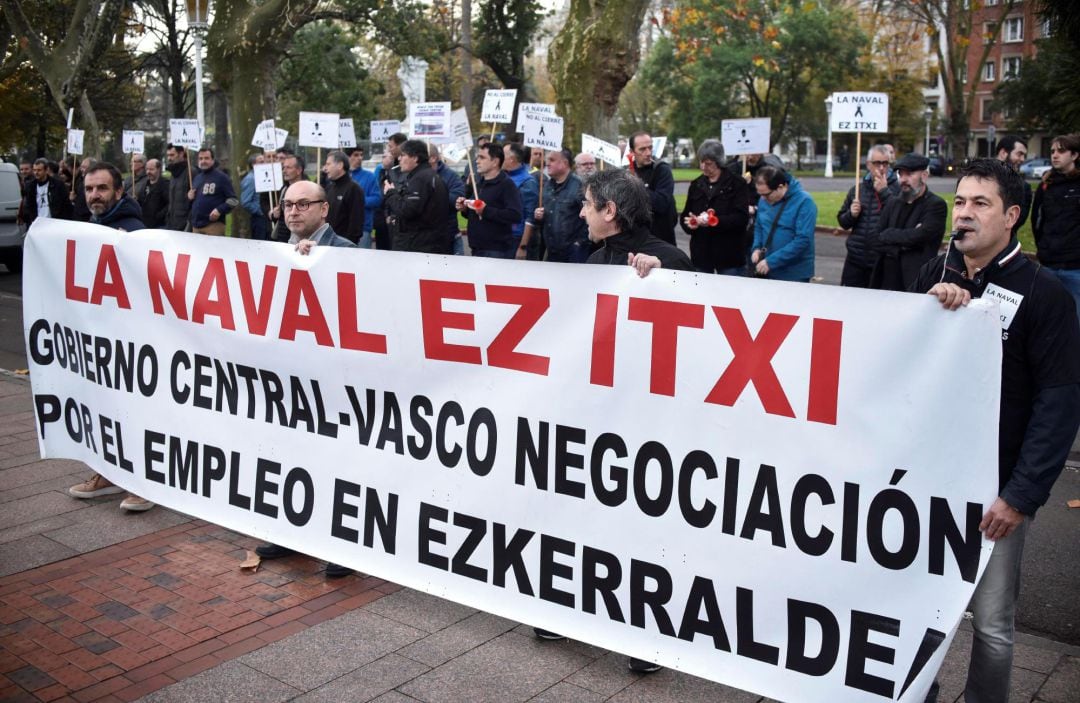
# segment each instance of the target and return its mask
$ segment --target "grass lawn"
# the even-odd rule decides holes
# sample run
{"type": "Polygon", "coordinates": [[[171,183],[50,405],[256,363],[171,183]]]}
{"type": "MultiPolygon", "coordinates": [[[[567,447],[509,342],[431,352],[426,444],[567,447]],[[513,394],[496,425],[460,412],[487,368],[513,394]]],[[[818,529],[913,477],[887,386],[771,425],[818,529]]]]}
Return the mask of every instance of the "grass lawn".
{"type": "MultiPolygon", "coordinates": [[[[836,192],[818,192],[810,194],[818,207],[818,213],[817,224],[822,226],[838,227],[836,216],[846,196],[846,190],[836,192]]],[[[1019,230],[1019,238],[1025,251],[1034,252],[1035,247],[1030,220],[1019,230]]],[[[681,213],[686,201],[686,195],[675,195],[677,210],[681,213]]],[[[947,230],[951,230],[952,203],[950,198],[945,198],[949,212],[947,223],[947,230]]]]}

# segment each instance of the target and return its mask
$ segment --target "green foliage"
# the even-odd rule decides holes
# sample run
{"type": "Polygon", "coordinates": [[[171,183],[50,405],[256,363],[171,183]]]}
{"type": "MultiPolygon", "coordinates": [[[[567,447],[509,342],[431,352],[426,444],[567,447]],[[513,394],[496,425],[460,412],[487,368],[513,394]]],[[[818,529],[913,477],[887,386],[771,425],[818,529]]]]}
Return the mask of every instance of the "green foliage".
{"type": "Polygon", "coordinates": [[[540,25],[546,14],[537,0],[483,0],[474,22],[474,55],[486,64],[506,87],[522,89],[526,86],[525,54],[537,36],[540,25]]]}
{"type": "Polygon", "coordinates": [[[382,86],[369,75],[353,48],[355,41],[347,31],[334,24],[320,22],[306,25],[297,32],[284,60],[279,66],[275,82],[279,87],[279,117],[284,125],[296,125],[299,111],[313,110],[339,113],[343,116],[352,117],[355,125],[360,126],[375,118],[373,98],[383,92],[382,86]]]}
{"type": "Polygon", "coordinates": [[[815,90],[827,92],[845,86],[857,72],[859,55],[866,49],[868,40],[860,30],[847,4],[834,0],[813,3],[796,0],[679,0],[672,11],[666,12],[664,26],[670,38],[657,43],[645,73],[653,86],[671,100],[671,132],[701,138],[717,135],[720,120],[732,117],[772,117],[772,142],[776,143],[796,135],[793,120],[815,90]]]}
{"type": "Polygon", "coordinates": [[[1080,29],[1076,29],[1077,38],[1072,41],[1064,30],[1038,42],[1037,56],[1023,60],[1020,79],[1002,81],[995,91],[995,107],[1010,115],[1007,121],[1009,131],[1028,135],[1040,131],[1056,134],[1080,132],[1080,104],[1071,90],[1066,90],[1064,86],[1072,86],[1080,72],[1080,29]]]}

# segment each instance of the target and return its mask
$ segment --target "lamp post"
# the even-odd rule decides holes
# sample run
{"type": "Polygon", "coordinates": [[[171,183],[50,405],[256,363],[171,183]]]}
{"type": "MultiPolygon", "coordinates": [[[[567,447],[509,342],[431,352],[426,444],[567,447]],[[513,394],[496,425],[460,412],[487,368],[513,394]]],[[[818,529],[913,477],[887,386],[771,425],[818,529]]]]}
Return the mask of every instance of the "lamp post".
{"type": "Polygon", "coordinates": [[[195,52],[196,90],[196,99],[197,119],[201,130],[205,129],[204,99],[203,95],[202,44],[203,34],[208,28],[208,8],[209,0],[186,0],[187,20],[189,28],[193,34],[195,52]]]}
{"type": "Polygon", "coordinates": [[[824,176],[827,178],[833,178],[833,160],[832,137],[831,114],[833,104],[832,97],[830,96],[824,100],[827,117],[828,126],[827,139],[827,157],[824,176]]]}
{"type": "Polygon", "coordinates": [[[931,120],[934,113],[933,108],[929,105],[927,105],[924,112],[924,116],[926,124],[925,145],[924,156],[925,154],[928,158],[930,154],[930,134],[931,120]]]}

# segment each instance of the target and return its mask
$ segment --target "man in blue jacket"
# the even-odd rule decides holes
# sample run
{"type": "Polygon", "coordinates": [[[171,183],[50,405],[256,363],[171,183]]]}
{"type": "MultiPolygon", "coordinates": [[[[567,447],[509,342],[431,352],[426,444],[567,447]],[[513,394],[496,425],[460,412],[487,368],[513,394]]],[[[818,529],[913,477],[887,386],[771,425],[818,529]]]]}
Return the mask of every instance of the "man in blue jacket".
{"type": "Polygon", "coordinates": [[[218,169],[212,149],[205,148],[198,151],[198,173],[194,176],[192,189],[188,193],[188,200],[192,201],[191,214],[192,232],[223,236],[226,230],[225,217],[239,203],[229,177],[218,169]]]}
{"type": "Polygon", "coordinates": [[[755,173],[754,182],[759,199],[757,209],[751,258],[754,275],[778,280],[808,282],[814,273],[814,236],[817,217],[817,206],[794,177],[789,176],[783,169],[773,166],[763,166],[755,173]]]}
{"type": "Polygon", "coordinates": [[[364,248],[371,248],[372,242],[372,232],[375,214],[382,206],[383,198],[374,172],[363,169],[363,163],[364,151],[360,146],[351,150],[349,154],[350,175],[364,193],[364,217],[362,234],[357,246],[364,248]]]}
{"type": "Polygon", "coordinates": [[[532,240],[535,226],[533,215],[539,199],[539,183],[529,170],[530,150],[520,143],[513,142],[505,145],[504,154],[503,169],[519,190],[522,204],[522,215],[520,221],[514,225],[512,250],[507,258],[530,259],[534,260],[538,258],[538,243],[532,240]]]}
{"type": "Polygon", "coordinates": [[[476,160],[478,199],[457,198],[456,209],[463,213],[467,221],[468,242],[473,256],[496,258],[514,258],[517,240],[513,238],[512,227],[522,220],[522,202],[520,193],[514,183],[503,170],[504,154],[503,147],[491,142],[478,149],[476,160]]]}
{"type": "Polygon", "coordinates": [[[457,198],[465,196],[466,192],[464,183],[460,176],[442,160],[440,150],[437,145],[431,144],[429,148],[429,162],[446,187],[448,200],[446,213],[447,221],[447,231],[446,254],[463,254],[463,243],[461,239],[456,208],[457,198]]]}

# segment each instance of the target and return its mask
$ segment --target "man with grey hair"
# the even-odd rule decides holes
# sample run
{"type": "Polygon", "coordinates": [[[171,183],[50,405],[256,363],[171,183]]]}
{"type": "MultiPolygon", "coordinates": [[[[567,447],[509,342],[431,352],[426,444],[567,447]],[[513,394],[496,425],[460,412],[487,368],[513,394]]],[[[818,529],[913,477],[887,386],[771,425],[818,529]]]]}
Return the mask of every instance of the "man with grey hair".
{"type": "Polygon", "coordinates": [[[596,158],[590,154],[583,152],[577,155],[574,160],[576,174],[581,180],[597,171],[597,167],[596,158]]]}
{"type": "Polygon", "coordinates": [[[898,195],[899,187],[896,177],[889,169],[889,153],[886,145],[874,145],[868,152],[866,159],[866,173],[859,187],[859,198],[855,200],[855,186],[851,187],[837,215],[840,227],[851,232],[846,241],[847,252],[841,276],[841,286],[868,288],[870,284],[870,275],[879,254],[877,231],[882,212],[889,200],[898,195]]]}
{"type": "Polygon", "coordinates": [[[690,184],[685,205],[681,215],[682,228],[691,236],[690,254],[694,267],[700,272],[739,276],[744,274],[746,263],[745,231],[749,214],[749,198],[743,180],[724,168],[724,150],[720,141],[711,139],[703,142],[697,152],[701,175],[690,184]]]}
{"type": "Polygon", "coordinates": [[[146,163],[146,171],[147,179],[140,190],[131,194],[138,202],[143,214],[143,221],[147,229],[165,228],[168,210],[170,203],[169,190],[166,182],[162,177],[162,162],[157,159],[149,159],[146,163]]]}
{"type": "Polygon", "coordinates": [[[363,190],[350,175],[348,156],[342,150],[333,150],[327,154],[324,166],[327,179],[325,184],[326,196],[329,206],[328,221],[337,233],[355,244],[359,242],[363,233],[365,196],[363,190]]]}
{"type": "Polygon", "coordinates": [[[146,157],[140,153],[136,153],[131,155],[132,174],[123,181],[123,192],[134,199],[144,186],[147,180],[146,163],[146,157]]]}

